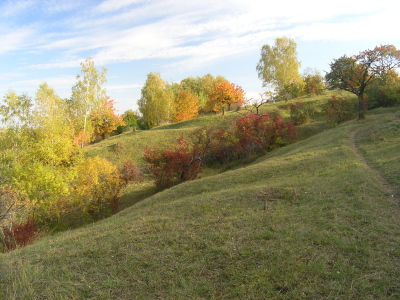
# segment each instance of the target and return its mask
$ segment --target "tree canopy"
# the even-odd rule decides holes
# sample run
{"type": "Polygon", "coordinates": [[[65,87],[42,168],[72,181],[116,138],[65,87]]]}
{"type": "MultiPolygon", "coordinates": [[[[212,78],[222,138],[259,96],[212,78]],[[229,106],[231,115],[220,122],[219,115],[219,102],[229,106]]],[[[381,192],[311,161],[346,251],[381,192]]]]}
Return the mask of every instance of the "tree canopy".
{"type": "Polygon", "coordinates": [[[270,88],[274,88],[276,92],[280,92],[285,89],[285,85],[296,85],[303,82],[299,70],[301,64],[297,57],[297,45],[294,40],[286,37],[282,37],[275,40],[275,45],[271,46],[267,44],[262,46],[261,53],[261,57],[256,68],[257,69],[259,78],[263,81],[263,87],[270,88]]]}
{"type": "Polygon", "coordinates": [[[229,111],[231,105],[234,104],[242,105],[245,101],[243,89],[239,86],[235,84],[228,81],[224,81],[220,82],[215,82],[214,89],[210,92],[209,97],[209,105],[212,111],[217,111],[222,110],[222,114],[224,115],[225,107],[227,106],[229,111]]]}
{"type": "Polygon", "coordinates": [[[96,110],[100,109],[101,107],[107,100],[106,90],[102,86],[102,84],[106,83],[106,75],[107,69],[102,68],[101,72],[95,68],[92,58],[88,58],[86,61],[81,63],[81,75],[77,76],[78,81],[72,89],[72,96],[69,102],[69,111],[71,120],[75,126],[76,134],[81,134],[82,137],[81,142],[81,147],[86,142],[90,140],[93,135],[94,129],[91,125],[90,115],[96,110]]]}
{"type": "Polygon", "coordinates": [[[333,61],[330,65],[331,70],[325,76],[327,83],[333,88],[338,88],[355,94],[359,99],[359,119],[365,118],[367,106],[364,94],[366,87],[372,83],[375,78],[380,77],[386,77],[392,71],[400,66],[400,50],[397,50],[395,46],[391,45],[380,45],[371,50],[365,50],[356,55],[349,57],[345,55],[333,61]]]}
{"type": "Polygon", "coordinates": [[[154,73],[152,72],[148,74],[146,82],[141,91],[141,97],[138,101],[139,110],[148,126],[150,128],[160,125],[163,122],[169,122],[173,114],[174,104],[174,95],[173,91],[161,77],[159,73],[154,73]]]}

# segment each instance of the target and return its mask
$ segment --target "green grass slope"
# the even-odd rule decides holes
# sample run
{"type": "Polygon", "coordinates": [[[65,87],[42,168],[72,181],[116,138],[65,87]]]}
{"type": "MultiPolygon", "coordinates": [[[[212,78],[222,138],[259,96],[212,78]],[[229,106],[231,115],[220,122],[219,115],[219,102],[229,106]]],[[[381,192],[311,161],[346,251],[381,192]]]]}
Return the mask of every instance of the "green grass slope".
{"type": "Polygon", "coordinates": [[[92,225],[47,237],[32,245],[0,256],[0,299],[400,299],[400,211],[398,197],[400,182],[400,109],[385,109],[372,114],[364,121],[347,123],[276,151],[243,168],[185,183],[156,194],[110,218],[92,225]]]}

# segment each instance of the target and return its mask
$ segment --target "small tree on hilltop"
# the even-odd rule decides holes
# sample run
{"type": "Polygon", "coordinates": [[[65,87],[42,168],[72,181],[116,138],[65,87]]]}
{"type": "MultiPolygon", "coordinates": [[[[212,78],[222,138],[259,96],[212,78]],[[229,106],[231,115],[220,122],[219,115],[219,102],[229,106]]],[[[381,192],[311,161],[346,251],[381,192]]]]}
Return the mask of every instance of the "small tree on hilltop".
{"type": "Polygon", "coordinates": [[[330,64],[331,70],[330,72],[326,74],[326,79],[329,85],[333,88],[337,88],[348,91],[356,95],[359,99],[358,110],[358,119],[364,119],[366,114],[366,100],[364,93],[367,86],[378,76],[383,76],[396,68],[400,66],[400,50],[397,50],[395,46],[391,45],[382,45],[376,47],[372,50],[365,50],[356,55],[349,57],[345,55],[335,60],[330,64]]]}
{"type": "Polygon", "coordinates": [[[123,117],[116,115],[114,105],[114,100],[107,100],[101,107],[93,112],[92,121],[94,133],[97,135],[96,138],[100,137],[103,139],[110,133],[117,129],[119,126],[123,126],[127,124],[123,121],[123,117]]]}
{"type": "Polygon", "coordinates": [[[215,83],[215,89],[210,92],[209,97],[208,104],[211,108],[212,111],[217,111],[222,110],[222,115],[224,115],[225,110],[225,106],[228,106],[228,112],[232,104],[236,104],[241,105],[245,103],[244,93],[243,89],[239,86],[235,84],[228,81],[223,81],[215,83]]]}
{"type": "Polygon", "coordinates": [[[274,88],[277,93],[281,98],[287,95],[286,99],[293,97],[300,93],[302,88],[303,82],[299,70],[301,64],[297,57],[297,45],[294,40],[286,37],[276,38],[274,46],[264,45],[261,50],[261,57],[257,66],[258,77],[263,81],[263,87],[270,88],[274,88]]]}

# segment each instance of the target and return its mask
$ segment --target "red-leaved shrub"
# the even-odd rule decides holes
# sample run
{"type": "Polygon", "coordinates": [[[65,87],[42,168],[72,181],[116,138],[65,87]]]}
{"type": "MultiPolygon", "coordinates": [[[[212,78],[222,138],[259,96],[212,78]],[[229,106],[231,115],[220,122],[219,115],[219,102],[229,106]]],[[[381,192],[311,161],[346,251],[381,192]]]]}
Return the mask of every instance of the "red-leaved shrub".
{"type": "Polygon", "coordinates": [[[26,246],[32,243],[36,236],[38,231],[34,219],[30,217],[24,222],[16,223],[12,223],[11,227],[5,227],[7,226],[2,227],[4,235],[3,242],[6,251],[10,251],[16,248],[17,246],[22,247],[26,246]]]}
{"type": "Polygon", "coordinates": [[[286,122],[279,116],[272,119],[268,114],[263,114],[259,115],[251,113],[239,119],[234,122],[229,130],[204,128],[195,131],[192,135],[192,140],[197,147],[202,150],[203,155],[202,160],[209,165],[223,165],[231,162],[235,160],[240,159],[256,154],[262,154],[291,142],[296,138],[296,130],[293,122],[286,122]]]}
{"type": "Polygon", "coordinates": [[[196,179],[201,171],[202,164],[197,147],[189,147],[189,144],[185,141],[182,135],[178,140],[178,145],[174,148],[169,150],[163,149],[152,149],[146,148],[144,158],[150,165],[150,170],[156,178],[156,186],[160,188],[167,188],[186,181],[196,179]]]}
{"type": "Polygon", "coordinates": [[[296,137],[296,132],[293,122],[286,123],[282,118],[278,116],[271,120],[270,116],[267,114],[255,115],[257,114],[247,114],[247,115],[237,120],[234,125],[233,130],[233,134],[238,140],[235,146],[236,151],[242,156],[246,156],[258,153],[265,153],[295,139],[296,137]]]}
{"type": "Polygon", "coordinates": [[[132,162],[130,161],[128,161],[124,163],[122,172],[121,172],[124,176],[125,180],[128,182],[138,182],[142,181],[142,173],[140,168],[132,162]]]}

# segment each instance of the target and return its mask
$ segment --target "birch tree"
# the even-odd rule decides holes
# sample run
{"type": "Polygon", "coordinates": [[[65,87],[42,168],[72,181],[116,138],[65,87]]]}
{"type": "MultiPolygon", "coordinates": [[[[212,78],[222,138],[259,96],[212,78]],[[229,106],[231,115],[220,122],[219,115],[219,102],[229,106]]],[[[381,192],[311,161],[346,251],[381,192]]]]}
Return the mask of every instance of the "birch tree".
{"type": "Polygon", "coordinates": [[[299,72],[299,69],[301,65],[297,58],[297,45],[294,40],[286,37],[276,38],[274,46],[266,45],[262,46],[261,53],[261,57],[256,68],[257,69],[259,78],[263,81],[263,87],[270,88],[274,88],[277,93],[284,90],[286,86],[301,85],[303,81],[299,72]]]}
{"type": "Polygon", "coordinates": [[[172,89],[161,77],[159,73],[149,73],[146,81],[141,91],[141,97],[138,101],[139,110],[148,126],[150,128],[161,125],[161,123],[170,121],[173,115],[174,109],[174,93],[172,89]]]}
{"type": "Polygon", "coordinates": [[[72,89],[72,94],[71,101],[69,101],[69,109],[72,121],[76,124],[76,131],[82,135],[81,142],[81,147],[83,147],[84,143],[91,140],[90,139],[93,133],[93,128],[91,124],[90,116],[94,110],[99,109],[107,100],[106,89],[102,87],[102,84],[106,83],[106,75],[107,69],[103,67],[101,71],[96,69],[92,58],[88,58],[86,61],[81,63],[81,75],[77,75],[77,83],[72,89]]]}

